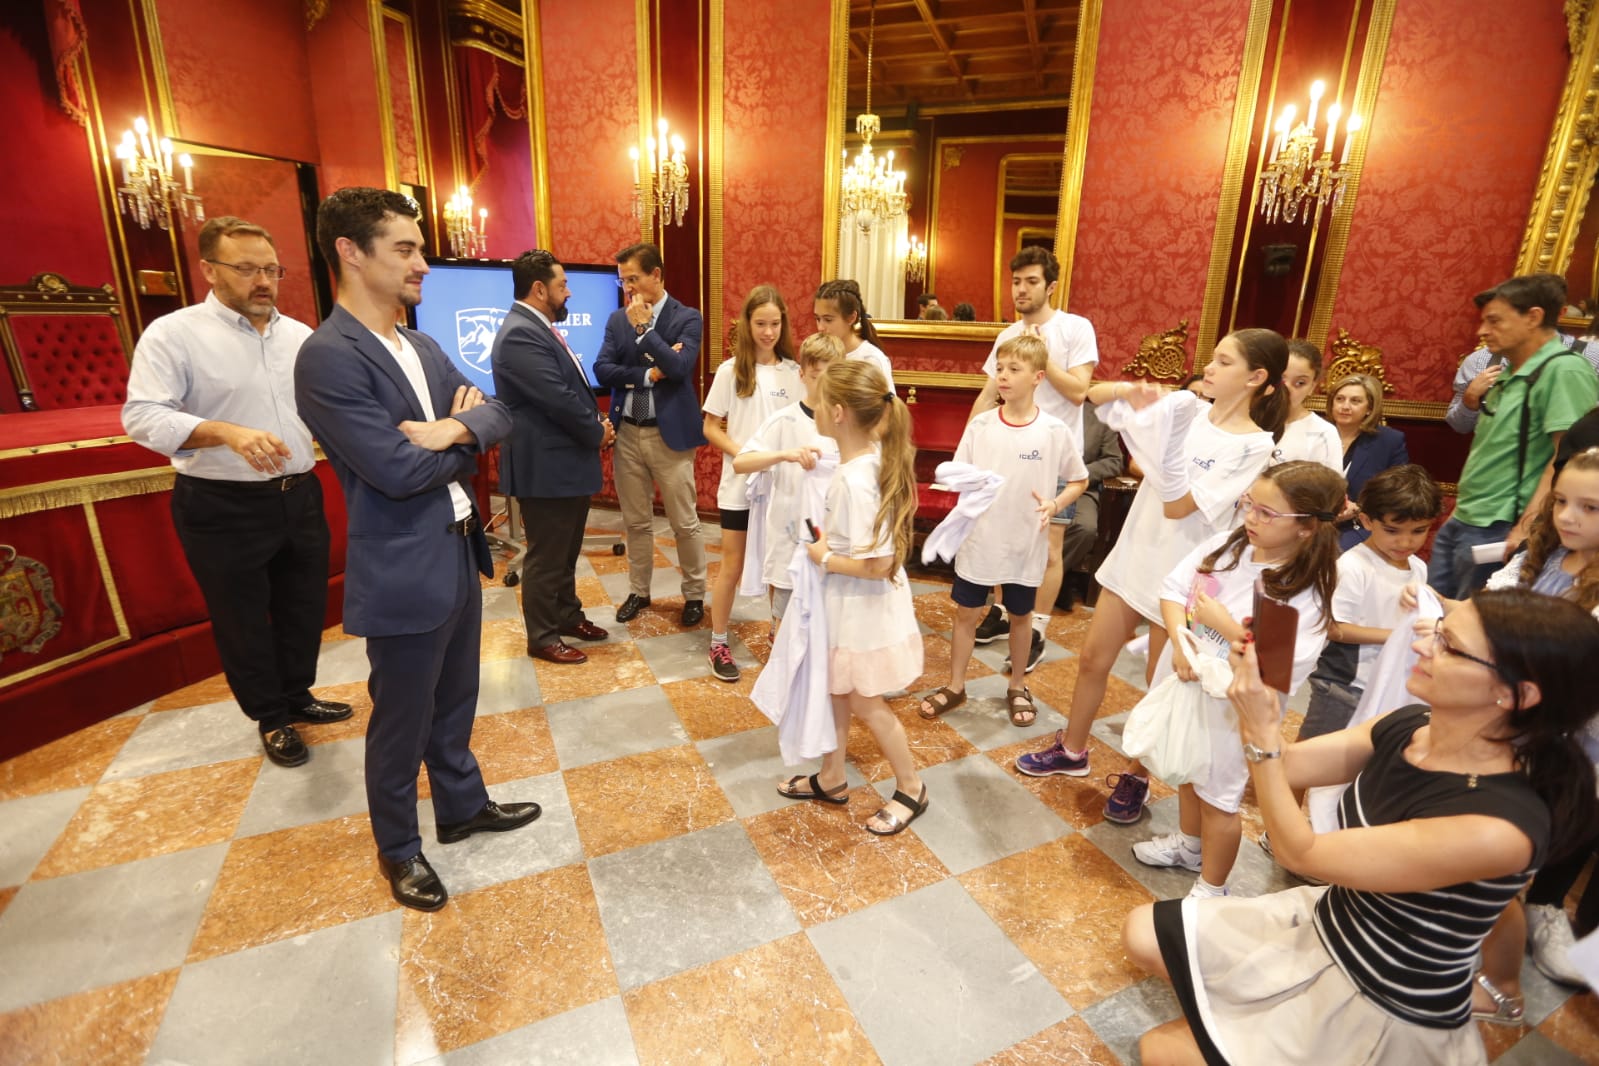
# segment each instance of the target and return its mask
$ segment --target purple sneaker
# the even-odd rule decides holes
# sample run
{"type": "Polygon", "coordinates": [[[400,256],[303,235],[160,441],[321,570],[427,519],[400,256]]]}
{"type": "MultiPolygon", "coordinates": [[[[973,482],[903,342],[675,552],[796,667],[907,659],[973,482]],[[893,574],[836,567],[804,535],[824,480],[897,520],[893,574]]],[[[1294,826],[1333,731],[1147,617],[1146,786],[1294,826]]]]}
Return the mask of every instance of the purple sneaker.
{"type": "Polygon", "coordinates": [[[1057,731],[1053,743],[1042,751],[1022,755],[1015,761],[1017,771],[1029,776],[1042,777],[1054,775],[1083,776],[1088,774],[1088,750],[1073,754],[1068,752],[1064,746],[1064,731],[1057,731]]]}
{"type": "Polygon", "coordinates": [[[1121,824],[1134,824],[1142,818],[1149,789],[1148,778],[1125,773],[1108,775],[1106,782],[1113,790],[1104,807],[1104,816],[1107,820],[1121,824]]]}

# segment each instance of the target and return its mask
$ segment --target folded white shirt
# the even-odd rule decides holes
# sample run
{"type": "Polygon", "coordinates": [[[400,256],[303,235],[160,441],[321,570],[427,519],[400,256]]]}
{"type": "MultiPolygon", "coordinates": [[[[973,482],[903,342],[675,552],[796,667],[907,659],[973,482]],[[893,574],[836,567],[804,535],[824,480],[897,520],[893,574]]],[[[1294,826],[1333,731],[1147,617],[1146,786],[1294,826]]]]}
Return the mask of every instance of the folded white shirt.
{"type": "Polygon", "coordinates": [[[1189,490],[1190,457],[1185,446],[1188,429],[1194,418],[1206,409],[1200,398],[1186,390],[1176,390],[1149,406],[1136,410],[1124,400],[1116,400],[1094,411],[1106,427],[1119,433],[1131,457],[1143,471],[1146,480],[1152,480],[1160,499],[1165,503],[1181,499],[1189,490]]]}
{"type": "Polygon", "coordinates": [[[1002,475],[964,463],[945,461],[935,468],[936,484],[947,491],[958,493],[959,499],[955,506],[925,539],[922,552],[922,563],[927,566],[939,558],[952,562],[958,550],[970,533],[975,523],[992,504],[1005,480],[1002,475]]]}

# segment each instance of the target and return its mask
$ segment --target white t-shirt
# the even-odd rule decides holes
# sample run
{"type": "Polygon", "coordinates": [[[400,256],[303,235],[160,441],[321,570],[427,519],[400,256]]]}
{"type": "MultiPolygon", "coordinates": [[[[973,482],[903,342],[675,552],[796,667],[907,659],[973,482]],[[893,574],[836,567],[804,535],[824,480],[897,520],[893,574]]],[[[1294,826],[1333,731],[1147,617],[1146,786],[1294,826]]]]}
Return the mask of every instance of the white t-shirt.
{"type": "Polygon", "coordinates": [[[1320,463],[1342,476],[1344,472],[1341,441],[1335,426],[1313,413],[1286,425],[1274,457],[1281,462],[1300,460],[1320,463]]]}
{"type": "Polygon", "coordinates": [[[1007,422],[998,408],[980,413],[966,426],[953,459],[1005,476],[1005,480],[989,508],[977,520],[955,556],[955,571],[963,579],[984,586],[1009,583],[1038,588],[1048,561],[1048,532],[1040,527],[1034,491],[1046,499],[1056,496],[1058,481],[1086,480],[1089,475],[1082,459],[1081,447],[1063,421],[1039,409],[1031,421],[1018,426],[1007,422]]]}
{"type": "MultiPolygon", "coordinates": [[[[1084,365],[1095,365],[1098,361],[1096,334],[1090,322],[1084,317],[1056,310],[1051,318],[1038,328],[1046,345],[1050,362],[1065,370],[1084,365]]],[[[1083,440],[1082,407],[1059,393],[1047,378],[1036,387],[1035,401],[1040,408],[1064,422],[1076,440],[1083,440]]],[[[1023,333],[1027,326],[1019,320],[1004,328],[997,337],[983,366],[983,371],[991,380],[995,375],[998,349],[1003,343],[1023,333]]]]}
{"type": "MultiPolygon", "coordinates": [[[[1404,569],[1394,567],[1370,548],[1368,542],[1361,542],[1343,553],[1338,560],[1338,579],[1332,605],[1333,618],[1341,624],[1388,629],[1394,629],[1407,613],[1399,607],[1399,594],[1406,584],[1412,582],[1427,583],[1427,565],[1413,555],[1404,569]]],[[[1364,692],[1371,682],[1377,660],[1383,648],[1383,644],[1360,644],[1355,686],[1364,692]]]]}
{"type": "Polygon", "coordinates": [[[846,356],[847,360],[854,360],[867,361],[877,368],[885,376],[889,391],[895,391],[895,386],[890,361],[885,353],[880,348],[868,341],[863,340],[860,346],[846,356]]]}
{"type": "MultiPolygon", "coordinates": [[[[703,406],[704,413],[727,419],[726,431],[736,445],[741,446],[772,413],[794,403],[804,395],[796,362],[784,359],[770,365],[756,364],[755,387],[749,396],[740,397],[736,393],[735,360],[727,359],[718,366],[703,406]]],[[[746,478],[733,472],[731,456],[724,453],[717,497],[718,507],[724,510],[747,510],[746,478]]]]}
{"type": "MultiPolygon", "coordinates": [[[[772,484],[767,512],[766,552],[762,564],[763,581],[769,586],[786,589],[792,586],[787,571],[793,554],[794,538],[789,535],[787,526],[792,522],[802,527],[805,519],[819,520],[825,511],[825,497],[816,501],[809,498],[807,487],[813,480],[799,464],[783,460],[771,468],[772,484]]],[[[836,441],[818,434],[815,426],[814,414],[801,400],[775,412],[764,421],[743,445],[740,453],[782,451],[803,447],[814,447],[835,458],[839,455],[836,441]]]]}
{"type": "MultiPolygon", "coordinates": [[[[433,399],[418,352],[402,331],[395,330],[399,344],[398,351],[384,336],[368,329],[395,359],[410,386],[425,417],[434,413],[433,399]]],[[[460,521],[474,514],[474,503],[458,482],[452,480],[447,486],[451,499],[455,520],[460,521]]]]}

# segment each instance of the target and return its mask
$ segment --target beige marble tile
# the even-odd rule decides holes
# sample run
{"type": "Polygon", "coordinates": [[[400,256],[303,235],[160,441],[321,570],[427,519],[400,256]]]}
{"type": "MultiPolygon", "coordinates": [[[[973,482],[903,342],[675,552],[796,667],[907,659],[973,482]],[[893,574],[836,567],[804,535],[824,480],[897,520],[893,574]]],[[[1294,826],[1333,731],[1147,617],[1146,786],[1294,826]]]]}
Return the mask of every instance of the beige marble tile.
{"type": "Polygon", "coordinates": [[[297,726],[297,730],[308,745],[314,745],[364,737],[371,716],[372,704],[367,682],[365,680],[320,688],[315,691],[319,698],[349,704],[352,709],[352,717],[339,722],[313,726],[297,726]]]}
{"type": "Polygon", "coordinates": [[[944,880],[950,872],[913,833],[878,838],[865,830],[864,824],[884,803],[871,788],[858,788],[852,791],[848,808],[811,801],[796,801],[788,806],[745,820],[745,830],[802,924],[809,927],[944,880]]]}
{"type": "Polygon", "coordinates": [[[36,795],[93,784],[101,777],[141,720],[138,716],[105,720],[0,763],[0,801],[36,795]]]}
{"type": "Polygon", "coordinates": [[[77,1063],[101,1066],[137,1066],[145,1061],[178,977],[177,969],[64,997],[0,1016],[0,1056],[6,1063],[77,1063]]]}
{"type": "Polygon", "coordinates": [[[1599,1063],[1599,998],[1589,991],[1572,996],[1537,1027],[1540,1032],[1584,1062],[1599,1063]]]}
{"type": "MultiPolygon", "coordinates": [[[[951,675],[951,648],[950,641],[940,636],[926,635],[924,639],[924,666],[922,675],[906,687],[910,691],[941,688],[948,683],[951,675]]],[[[967,664],[967,678],[968,682],[995,672],[975,656],[967,664]]]]}
{"type": "Polygon", "coordinates": [[[772,725],[771,721],[750,701],[749,694],[760,671],[760,667],[745,667],[739,681],[732,685],[708,676],[667,683],[662,686],[691,740],[699,741],[772,725]]]}
{"type": "MultiPolygon", "coordinates": [[[[978,749],[942,720],[924,720],[915,711],[919,701],[908,695],[889,702],[905,732],[913,760],[919,770],[977,753],[978,749]]],[[[850,760],[868,780],[879,781],[893,776],[892,770],[869,730],[857,719],[852,718],[847,739],[847,752],[850,760]]]]}
{"type": "Polygon", "coordinates": [[[925,593],[913,597],[913,606],[918,620],[931,629],[944,633],[952,632],[957,608],[947,591],[942,591],[925,593]]]}
{"type": "Polygon", "coordinates": [[[612,644],[583,644],[581,649],[588,657],[588,661],[578,665],[558,664],[532,659],[543,702],[547,705],[573,699],[585,698],[655,684],[655,676],[634,643],[616,643],[612,644]]]}
{"type": "Polygon", "coordinates": [[[93,789],[29,878],[36,881],[142,859],[223,841],[233,835],[260,770],[262,757],[252,758],[102,783],[93,789]]]}
{"type": "Polygon", "coordinates": [[[589,608],[609,605],[613,602],[598,577],[583,577],[576,580],[576,591],[583,606],[589,608]]]}
{"type": "Polygon", "coordinates": [[[405,911],[401,945],[396,1058],[409,1063],[417,1050],[449,1052],[618,993],[596,900],[585,865],[575,864],[453,897],[447,906],[436,913],[405,911]]]}
{"type": "MultiPolygon", "coordinates": [[[[1063,659],[1045,659],[1028,678],[1028,684],[1035,696],[1045,701],[1064,716],[1069,713],[1080,661],[1076,656],[1063,659]]],[[[1095,717],[1102,718],[1119,714],[1131,710],[1143,696],[1143,692],[1114,676],[1109,676],[1105,696],[1095,717]]]]}
{"type": "Polygon", "coordinates": [[[225,675],[218,673],[167,694],[157,699],[151,709],[153,711],[180,709],[214,703],[233,699],[233,693],[226,680],[225,675]]]}
{"type": "Polygon", "coordinates": [[[4,888],[0,888],[0,915],[3,915],[6,908],[15,897],[21,886],[11,886],[4,888]]]}
{"type": "Polygon", "coordinates": [[[1120,1066],[1120,1060],[1099,1038],[1083,1018],[1074,1017],[1048,1028],[984,1061],[980,1066],[1120,1066]]]}
{"type": "Polygon", "coordinates": [[[480,661],[488,662],[527,657],[527,635],[522,621],[519,617],[514,619],[502,619],[483,621],[482,626],[480,661]]]}
{"type": "Polygon", "coordinates": [[[769,661],[772,645],[772,623],[770,619],[731,622],[729,627],[732,635],[736,636],[754,658],[763,664],[769,661]]]}
{"type": "Polygon", "coordinates": [[[816,951],[804,935],[793,935],[642,987],[626,994],[624,1001],[641,1066],[671,1066],[683,1063],[717,1063],[726,1066],[761,1066],[792,1063],[845,1063],[866,1066],[880,1061],[816,951]]]}
{"type": "Polygon", "coordinates": [[[336,642],[353,639],[357,639],[352,635],[347,633],[342,624],[324,628],[321,639],[323,643],[336,642]]]}
{"type": "MultiPolygon", "coordinates": [[[[667,597],[653,597],[651,604],[626,624],[629,634],[636,640],[682,632],[688,629],[710,631],[710,614],[708,607],[700,623],[693,627],[681,626],[681,615],[685,599],[680,595],[667,597]]],[[[713,573],[707,581],[715,577],[713,573]]]]}
{"type": "Polygon", "coordinates": [[[1088,839],[1074,834],[1008,857],[959,876],[962,885],[1076,1010],[1082,1010],[1143,979],[1146,974],[1127,958],[1121,942],[1122,923],[1133,908],[1153,900],[1153,896],[1088,839]]]}
{"type": "Polygon", "coordinates": [[[697,750],[687,745],[644,753],[564,771],[564,779],[586,856],[590,858],[669,838],[731,820],[734,811],[697,750]]]}

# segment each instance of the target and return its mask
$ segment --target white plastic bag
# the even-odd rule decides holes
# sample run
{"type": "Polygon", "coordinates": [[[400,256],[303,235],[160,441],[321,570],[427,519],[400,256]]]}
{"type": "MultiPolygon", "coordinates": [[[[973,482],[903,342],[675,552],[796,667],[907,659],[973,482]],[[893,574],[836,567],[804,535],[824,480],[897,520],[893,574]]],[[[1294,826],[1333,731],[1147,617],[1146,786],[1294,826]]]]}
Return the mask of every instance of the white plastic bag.
{"type": "Polygon", "coordinates": [[[1123,731],[1124,754],[1141,760],[1150,773],[1173,786],[1205,780],[1210,768],[1210,742],[1206,733],[1204,701],[1207,697],[1224,696],[1231,677],[1230,666],[1201,650],[1195,638],[1187,629],[1177,629],[1173,635],[1200,676],[1197,682],[1184,682],[1174,672],[1155,685],[1130,712],[1123,731]]]}

